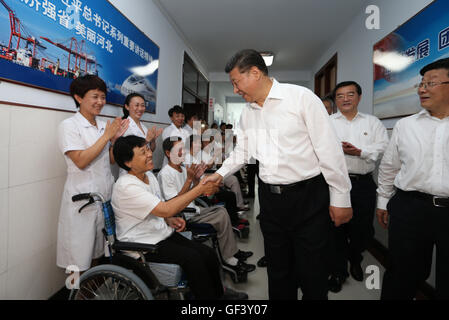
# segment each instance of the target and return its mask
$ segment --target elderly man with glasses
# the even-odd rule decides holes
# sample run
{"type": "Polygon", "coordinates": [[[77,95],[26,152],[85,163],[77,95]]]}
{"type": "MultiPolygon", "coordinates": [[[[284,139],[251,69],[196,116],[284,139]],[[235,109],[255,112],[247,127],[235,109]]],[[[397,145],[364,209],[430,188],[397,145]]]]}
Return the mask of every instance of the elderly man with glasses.
{"type": "Polygon", "coordinates": [[[436,249],[436,298],[449,300],[449,144],[449,58],[433,62],[421,69],[422,82],[418,86],[418,93],[423,111],[398,121],[393,131],[392,137],[379,168],[379,178],[377,218],[382,227],[388,228],[389,265],[384,276],[381,299],[413,299],[419,287],[430,275],[434,245],[436,249]]]}

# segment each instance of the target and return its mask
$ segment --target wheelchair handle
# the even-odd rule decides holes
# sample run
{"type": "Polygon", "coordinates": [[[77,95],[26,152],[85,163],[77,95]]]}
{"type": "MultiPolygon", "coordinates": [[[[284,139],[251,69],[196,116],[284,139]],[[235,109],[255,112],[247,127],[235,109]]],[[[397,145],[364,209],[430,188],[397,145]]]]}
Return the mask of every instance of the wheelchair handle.
{"type": "Polygon", "coordinates": [[[89,200],[91,196],[91,194],[89,193],[82,193],[84,194],[79,194],[72,197],[72,201],[75,202],[83,200],[89,200]]]}

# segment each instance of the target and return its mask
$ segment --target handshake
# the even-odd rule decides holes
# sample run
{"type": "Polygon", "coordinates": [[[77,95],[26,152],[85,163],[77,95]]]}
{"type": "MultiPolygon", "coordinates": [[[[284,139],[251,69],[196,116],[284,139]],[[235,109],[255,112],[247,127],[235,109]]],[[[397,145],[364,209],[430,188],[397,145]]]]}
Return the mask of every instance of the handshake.
{"type": "Polygon", "coordinates": [[[214,194],[218,192],[219,188],[222,183],[223,177],[216,173],[211,175],[207,176],[201,180],[198,186],[199,187],[201,188],[201,194],[205,196],[209,196],[214,194]]]}

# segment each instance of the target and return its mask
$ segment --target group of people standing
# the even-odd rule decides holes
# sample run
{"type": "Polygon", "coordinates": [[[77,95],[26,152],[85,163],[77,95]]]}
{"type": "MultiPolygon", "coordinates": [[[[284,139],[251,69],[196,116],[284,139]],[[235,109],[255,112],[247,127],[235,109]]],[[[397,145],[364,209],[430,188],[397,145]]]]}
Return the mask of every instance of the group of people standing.
{"type": "MultiPolygon", "coordinates": [[[[418,287],[429,275],[434,244],[437,248],[436,288],[437,298],[449,298],[449,232],[449,89],[449,59],[441,59],[421,69],[422,81],[417,87],[423,111],[398,121],[389,140],[386,129],[378,118],[358,111],[363,91],[355,81],[339,83],[332,94],[339,112],[330,116],[317,96],[305,87],[280,83],[268,75],[268,70],[260,54],[254,50],[242,50],[234,55],[225,67],[235,91],[249,103],[241,115],[235,146],[218,171],[197,182],[195,191],[181,195],[169,211],[156,209],[159,202],[153,197],[146,213],[167,217],[199,195],[209,195],[216,192],[220,184],[252,159],[257,160],[259,173],[260,226],[263,234],[268,276],[269,299],[297,299],[299,287],[305,299],[327,299],[328,290],[339,292],[349,273],[357,281],[363,281],[362,254],[374,236],[373,220],[375,212],[381,226],[388,229],[389,263],[384,277],[382,299],[413,299],[418,287]],[[377,185],[372,174],[380,160],[377,185]]],[[[71,85],[71,94],[79,110],[76,115],[62,122],[59,129],[59,145],[68,165],[68,175],[62,199],[58,233],[57,265],[61,267],[76,265],[83,271],[88,269],[93,261],[103,255],[102,222],[95,206],[81,216],[70,198],[75,194],[96,191],[111,199],[114,179],[109,168],[117,156],[121,159],[117,161],[125,173],[140,172],[136,176],[148,185],[148,179],[140,174],[149,170],[156,139],[161,133],[163,140],[175,136],[185,139],[193,134],[183,127],[175,109],[170,116],[172,123],[163,133],[155,128],[148,129],[139,121],[145,110],[144,99],[138,95],[128,97],[125,108],[130,115],[105,123],[97,118],[105,104],[106,84],[93,75],[77,78],[71,85]],[[114,149],[114,143],[126,133],[142,138],[146,145],[131,145],[132,153],[125,157],[114,149]],[[129,167],[137,152],[142,152],[142,168],[138,162],[129,167]]],[[[178,221],[165,221],[174,230],[182,229],[178,221]]],[[[218,284],[210,295],[218,297],[224,293],[218,284]]],[[[210,278],[216,280],[215,272],[210,278]]]]}

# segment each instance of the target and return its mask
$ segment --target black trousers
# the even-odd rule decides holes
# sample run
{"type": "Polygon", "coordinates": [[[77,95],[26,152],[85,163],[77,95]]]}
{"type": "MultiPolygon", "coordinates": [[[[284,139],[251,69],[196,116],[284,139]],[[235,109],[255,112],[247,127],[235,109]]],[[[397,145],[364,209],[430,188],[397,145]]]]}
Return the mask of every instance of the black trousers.
{"type": "Polygon", "coordinates": [[[223,286],[221,281],[220,270],[221,267],[216,254],[213,249],[205,245],[195,242],[184,237],[178,233],[174,232],[170,237],[158,243],[158,250],[157,254],[148,254],[144,256],[149,262],[170,263],[180,265],[185,273],[191,289],[196,299],[203,300],[220,298],[223,294],[223,286]]]}
{"type": "Polygon", "coordinates": [[[248,164],[247,167],[247,171],[248,191],[248,195],[253,196],[254,196],[255,192],[255,179],[257,174],[258,176],[258,168],[259,170],[258,162],[255,163],[257,164],[248,164]]]}
{"type": "Polygon", "coordinates": [[[348,262],[355,264],[359,264],[363,259],[362,253],[367,249],[374,237],[374,231],[373,222],[376,204],[376,189],[377,187],[371,176],[358,179],[351,178],[352,187],[351,192],[351,202],[353,210],[353,217],[349,222],[338,227],[333,226],[333,236],[335,240],[331,242],[330,259],[331,257],[330,268],[330,274],[336,276],[345,277],[349,276],[347,269],[348,262]]]}
{"type": "Polygon", "coordinates": [[[407,192],[399,190],[387,204],[389,215],[389,236],[388,240],[389,262],[383,280],[381,299],[385,300],[398,299],[414,299],[418,287],[429,277],[431,270],[432,258],[434,246],[436,246],[436,295],[438,299],[449,299],[449,208],[439,208],[424,200],[419,199],[407,192]]]}
{"type": "Polygon", "coordinates": [[[269,186],[259,180],[259,198],[261,210],[260,219],[260,224],[264,239],[265,253],[267,263],[269,299],[298,300],[298,284],[303,292],[303,299],[327,299],[327,279],[326,256],[331,227],[331,221],[329,213],[329,188],[322,175],[320,175],[292,188],[288,189],[280,194],[271,193],[269,186]]]}

